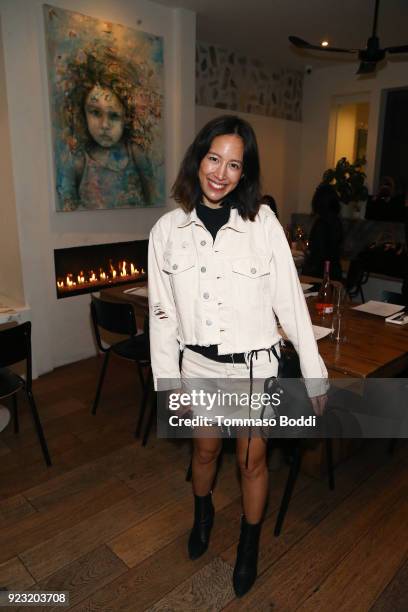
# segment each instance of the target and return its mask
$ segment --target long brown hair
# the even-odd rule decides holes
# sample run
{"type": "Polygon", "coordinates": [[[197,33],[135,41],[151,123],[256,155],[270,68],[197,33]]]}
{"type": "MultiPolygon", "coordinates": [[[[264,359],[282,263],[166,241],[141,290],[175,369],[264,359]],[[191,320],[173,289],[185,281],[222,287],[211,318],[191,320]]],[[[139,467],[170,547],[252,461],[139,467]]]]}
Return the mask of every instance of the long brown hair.
{"type": "Polygon", "coordinates": [[[211,148],[211,144],[215,137],[230,134],[235,134],[241,137],[244,145],[243,164],[243,173],[238,185],[227,197],[223,202],[237,209],[241,217],[253,221],[259,209],[260,191],[260,167],[258,149],[255,133],[250,124],[237,116],[225,115],[216,118],[207,123],[200,131],[188,149],[181,164],[176,180],[172,188],[171,195],[180,206],[187,212],[193,210],[202,199],[202,191],[198,176],[200,165],[202,160],[211,148]]]}

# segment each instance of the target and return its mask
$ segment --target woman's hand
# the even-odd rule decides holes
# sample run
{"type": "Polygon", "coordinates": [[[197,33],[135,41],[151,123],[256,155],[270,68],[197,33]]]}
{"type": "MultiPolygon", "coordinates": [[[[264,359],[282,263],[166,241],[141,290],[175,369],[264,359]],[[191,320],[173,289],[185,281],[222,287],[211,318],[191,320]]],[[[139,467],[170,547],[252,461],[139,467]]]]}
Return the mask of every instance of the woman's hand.
{"type": "Polygon", "coordinates": [[[327,401],[328,399],[327,394],[322,394],[324,395],[321,395],[310,398],[314,412],[315,412],[316,416],[323,416],[324,413],[326,409],[327,401]]]}

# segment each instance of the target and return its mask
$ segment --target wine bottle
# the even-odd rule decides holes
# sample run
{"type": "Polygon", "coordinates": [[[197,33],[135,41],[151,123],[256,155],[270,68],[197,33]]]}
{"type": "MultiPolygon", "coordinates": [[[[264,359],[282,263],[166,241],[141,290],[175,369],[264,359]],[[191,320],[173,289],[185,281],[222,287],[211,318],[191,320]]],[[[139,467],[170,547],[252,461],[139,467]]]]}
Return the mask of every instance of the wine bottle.
{"type": "Polygon", "coordinates": [[[330,280],[330,261],[325,261],[324,266],[324,273],[323,282],[317,297],[316,304],[316,309],[319,314],[323,316],[327,314],[333,313],[334,299],[334,289],[333,285],[330,280]]]}

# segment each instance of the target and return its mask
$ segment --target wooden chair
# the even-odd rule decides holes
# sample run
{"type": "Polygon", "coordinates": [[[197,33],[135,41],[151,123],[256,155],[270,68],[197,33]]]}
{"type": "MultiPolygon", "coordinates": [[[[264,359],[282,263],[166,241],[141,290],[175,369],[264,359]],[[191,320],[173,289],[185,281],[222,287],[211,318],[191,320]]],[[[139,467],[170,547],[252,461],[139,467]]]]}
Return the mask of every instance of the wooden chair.
{"type": "Polygon", "coordinates": [[[14,429],[15,434],[19,433],[19,423],[17,395],[20,390],[24,392],[28,402],[32,415],[37,434],[47,466],[51,466],[51,460],[47,444],[33,394],[32,389],[32,366],[31,343],[31,322],[24,323],[7,329],[0,330],[0,400],[11,397],[12,403],[12,409],[14,429]],[[9,367],[25,360],[25,377],[20,376],[11,370],[9,367]]]}

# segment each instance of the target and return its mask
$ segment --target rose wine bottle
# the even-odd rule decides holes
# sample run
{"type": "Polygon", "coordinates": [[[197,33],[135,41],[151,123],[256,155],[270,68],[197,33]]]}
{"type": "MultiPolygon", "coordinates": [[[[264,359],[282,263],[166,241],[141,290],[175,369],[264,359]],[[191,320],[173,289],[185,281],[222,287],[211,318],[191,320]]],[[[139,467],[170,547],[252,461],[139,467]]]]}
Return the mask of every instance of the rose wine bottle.
{"type": "Polygon", "coordinates": [[[330,280],[330,261],[325,261],[324,268],[324,273],[323,282],[317,297],[316,304],[316,309],[318,313],[323,316],[327,314],[333,313],[334,297],[334,289],[333,285],[330,280]]]}

